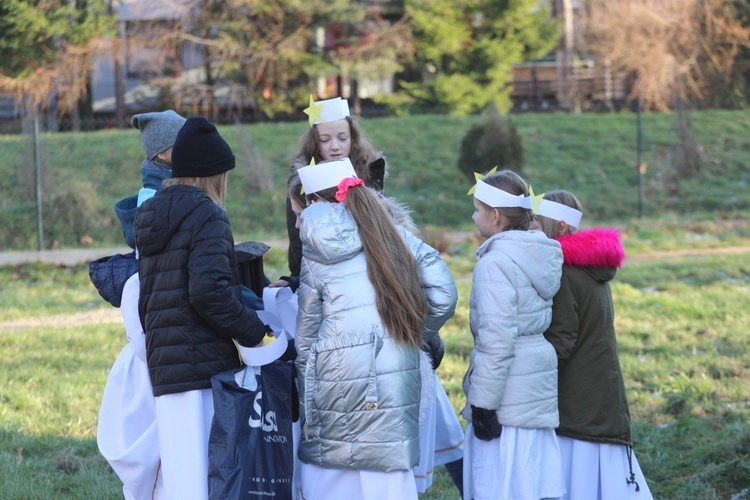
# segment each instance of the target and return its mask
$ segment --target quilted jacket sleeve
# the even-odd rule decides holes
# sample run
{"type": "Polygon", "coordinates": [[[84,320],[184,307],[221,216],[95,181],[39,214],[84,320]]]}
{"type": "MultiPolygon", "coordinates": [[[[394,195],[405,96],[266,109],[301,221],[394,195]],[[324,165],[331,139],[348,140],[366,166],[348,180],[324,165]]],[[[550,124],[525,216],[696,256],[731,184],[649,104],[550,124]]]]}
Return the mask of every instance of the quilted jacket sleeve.
{"type": "Polygon", "coordinates": [[[238,285],[233,285],[232,262],[234,248],[228,221],[219,217],[207,220],[196,233],[188,261],[189,287],[189,297],[190,303],[216,334],[228,339],[235,339],[244,346],[255,346],[264,339],[266,328],[255,312],[242,304],[238,285]]]}
{"type": "Polygon", "coordinates": [[[321,294],[317,287],[307,259],[303,258],[299,287],[297,292],[298,296],[298,308],[296,336],[297,357],[296,361],[298,373],[304,374],[310,348],[316,339],[323,319],[323,302],[321,294]]]}

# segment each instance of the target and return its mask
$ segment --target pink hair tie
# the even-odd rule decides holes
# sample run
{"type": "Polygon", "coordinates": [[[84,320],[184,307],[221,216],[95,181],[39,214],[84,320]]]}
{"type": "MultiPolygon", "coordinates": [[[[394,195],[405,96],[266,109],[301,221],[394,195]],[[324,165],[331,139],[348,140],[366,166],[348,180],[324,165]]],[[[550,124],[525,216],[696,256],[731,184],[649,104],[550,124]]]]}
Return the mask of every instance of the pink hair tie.
{"type": "Polygon", "coordinates": [[[342,180],[338,185],[338,189],[335,195],[336,200],[340,202],[346,201],[349,189],[352,187],[365,185],[364,184],[363,180],[358,178],[353,177],[349,177],[342,180]]]}

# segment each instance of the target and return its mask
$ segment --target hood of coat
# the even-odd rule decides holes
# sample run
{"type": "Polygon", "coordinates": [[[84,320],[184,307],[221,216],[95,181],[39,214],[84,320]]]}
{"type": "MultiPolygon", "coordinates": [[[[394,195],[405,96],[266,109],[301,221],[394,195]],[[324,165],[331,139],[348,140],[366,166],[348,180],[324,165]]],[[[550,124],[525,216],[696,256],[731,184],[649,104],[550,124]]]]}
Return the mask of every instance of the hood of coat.
{"type": "Polygon", "coordinates": [[[556,238],[562,248],[564,259],[564,265],[583,268],[597,281],[604,282],[609,281],[614,278],[616,271],[623,263],[625,255],[618,231],[614,229],[596,228],[576,232],[556,238]]]}
{"type": "Polygon", "coordinates": [[[319,202],[311,205],[303,210],[300,216],[300,238],[302,242],[303,256],[320,263],[327,264],[333,264],[350,259],[362,251],[362,245],[358,229],[351,213],[343,204],[323,202],[319,202]]]}
{"type": "Polygon", "coordinates": [[[121,303],[124,286],[127,281],[130,277],[138,272],[138,261],[134,252],[127,254],[119,254],[102,258],[92,261],[89,265],[89,275],[91,280],[101,297],[115,307],[120,307],[121,303]]]}
{"type": "MultiPolygon", "coordinates": [[[[145,201],[138,210],[135,223],[136,241],[141,257],[163,252],[176,232],[185,231],[182,222],[197,210],[205,203],[215,205],[207,193],[196,187],[178,184],[158,191],[153,198],[145,201]]],[[[207,214],[216,212],[212,211],[206,211],[207,214]]]]}
{"type": "Polygon", "coordinates": [[[497,251],[504,253],[516,264],[527,277],[539,295],[546,300],[551,300],[559,288],[563,258],[559,243],[553,239],[548,238],[542,231],[525,231],[513,230],[496,234],[485,241],[476,251],[476,255],[479,259],[488,252],[497,251]]]}

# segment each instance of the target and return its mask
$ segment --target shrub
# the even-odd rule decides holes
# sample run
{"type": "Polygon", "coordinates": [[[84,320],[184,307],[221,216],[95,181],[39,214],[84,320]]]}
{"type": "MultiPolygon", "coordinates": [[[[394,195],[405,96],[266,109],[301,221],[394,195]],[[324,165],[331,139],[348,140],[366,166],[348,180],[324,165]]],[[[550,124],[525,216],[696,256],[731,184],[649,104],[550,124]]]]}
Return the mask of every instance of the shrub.
{"type": "Polygon", "coordinates": [[[53,189],[49,196],[49,202],[44,205],[44,231],[45,243],[55,241],[62,245],[77,245],[83,236],[87,235],[93,238],[98,238],[103,228],[113,224],[114,215],[109,215],[107,210],[102,206],[97,193],[90,184],[80,181],[69,181],[58,187],[53,189]]]}
{"type": "Polygon", "coordinates": [[[475,179],[474,172],[485,172],[498,165],[498,170],[509,169],[521,174],[524,155],[522,141],[514,123],[500,115],[494,106],[491,106],[483,123],[472,126],[462,140],[458,163],[459,170],[473,183],[475,179]]]}
{"type": "Polygon", "coordinates": [[[242,158],[238,165],[244,172],[245,180],[245,184],[249,191],[261,191],[273,189],[273,167],[272,163],[265,159],[253,141],[248,130],[246,134],[238,136],[239,148],[242,158]]]}

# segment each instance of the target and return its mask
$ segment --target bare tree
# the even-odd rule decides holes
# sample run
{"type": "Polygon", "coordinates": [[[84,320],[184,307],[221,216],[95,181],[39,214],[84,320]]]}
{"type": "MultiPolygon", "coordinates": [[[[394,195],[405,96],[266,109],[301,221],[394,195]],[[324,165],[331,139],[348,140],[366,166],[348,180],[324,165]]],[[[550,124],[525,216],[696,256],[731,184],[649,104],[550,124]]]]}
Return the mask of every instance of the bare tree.
{"type": "Polygon", "coordinates": [[[743,25],[736,15],[733,3],[728,0],[589,0],[583,21],[583,41],[586,50],[611,61],[613,70],[634,74],[632,98],[641,98],[646,108],[666,110],[681,102],[703,99],[706,95],[708,82],[724,81],[728,85],[740,48],[750,46],[750,28],[743,25]]]}
{"type": "Polygon", "coordinates": [[[163,56],[156,68],[158,76],[150,82],[165,89],[163,94],[174,108],[213,116],[220,110],[214,92],[221,83],[225,108],[228,113],[240,113],[248,106],[260,115],[292,111],[301,103],[306,102],[308,90],[303,83],[327,65],[321,54],[310,50],[315,28],[337,22],[362,20],[362,9],[347,0],[309,0],[305,2],[294,0],[202,0],[174,22],[142,30],[141,36],[131,34],[130,43],[134,46],[160,48],[163,56]],[[187,79],[187,69],[182,66],[181,51],[187,47],[197,48],[202,61],[202,67],[187,79]]]}
{"type": "Polygon", "coordinates": [[[89,78],[93,60],[109,51],[110,44],[103,39],[97,37],[79,45],[69,44],[60,49],[59,58],[56,62],[39,65],[23,77],[12,77],[0,73],[0,90],[14,96],[16,104],[24,107],[25,112],[32,114],[50,107],[52,101],[56,101],[57,111],[62,114],[72,112],[83,97],[87,95],[89,78]]]}

